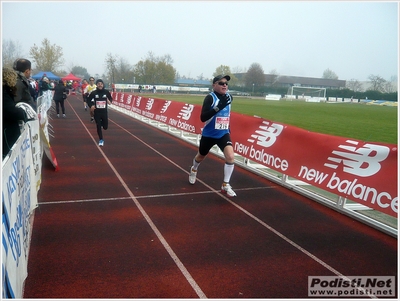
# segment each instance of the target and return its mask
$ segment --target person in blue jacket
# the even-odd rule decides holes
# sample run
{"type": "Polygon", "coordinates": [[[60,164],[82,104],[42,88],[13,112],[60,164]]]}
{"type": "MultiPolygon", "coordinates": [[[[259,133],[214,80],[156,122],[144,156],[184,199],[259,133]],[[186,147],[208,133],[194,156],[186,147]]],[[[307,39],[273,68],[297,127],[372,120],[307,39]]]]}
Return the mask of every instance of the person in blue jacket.
{"type": "Polygon", "coordinates": [[[208,154],[211,149],[216,143],[224,154],[225,159],[224,170],[224,175],[223,182],[221,186],[221,192],[227,194],[227,196],[232,197],[236,196],[236,194],[229,183],[234,169],[234,150],[230,135],[230,119],[231,105],[233,98],[228,92],[228,82],[230,79],[230,75],[219,75],[213,78],[213,92],[209,93],[204,99],[200,118],[202,122],[205,122],[197,154],[194,158],[192,167],[190,168],[189,181],[190,184],[194,184],[196,180],[198,168],[200,164],[208,154]]]}

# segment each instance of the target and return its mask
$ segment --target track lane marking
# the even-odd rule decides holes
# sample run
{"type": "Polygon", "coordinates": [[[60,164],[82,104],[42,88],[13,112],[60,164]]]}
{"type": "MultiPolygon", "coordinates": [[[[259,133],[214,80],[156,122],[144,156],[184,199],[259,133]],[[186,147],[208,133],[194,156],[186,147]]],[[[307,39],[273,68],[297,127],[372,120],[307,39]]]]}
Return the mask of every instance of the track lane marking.
{"type": "MultiPolygon", "coordinates": [[[[38,202],[38,205],[59,204],[68,203],[96,202],[97,201],[108,201],[121,200],[130,199],[130,197],[125,197],[104,198],[90,199],[72,200],[56,201],[42,202],[38,202]]],[[[175,196],[185,196],[205,194],[210,194],[215,192],[207,190],[206,191],[192,192],[183,193],[167,194],[160,194],[148,195],[136,196],[137,199],[141,199],[160,198],[175,196]]],[[[249,188],[235,189],[238,191],[261,190],[268,189],[272,189],[276,186],[271,186],[269,187],[259,187],[249,188]]]]}
{"type": "MultiPolygon", "coordinates": [[[[201,183],[211,191],[218,194],[228,202],[237,208],[245,214],[279,237],[283,240],[291,245],[302,253],[310,258],[334,274],[348,281],[351,281],[351,279],[347,277],[331,266],[287,237],[283,234],[254,215],[239,205],[234,202],[229,198],[221,193],[197,177],[196,181],[201,183]]],[[[136,139],[144,145],[156,153],[176,167],[184,172],[189,176],[189,172],[170,159],[135,135],[130,132],[112,120],[109,120],[113,123],[118,127],[136,139]]],[[[367,292],[366,292],[364,288],[358,286],[358,289],[362,290],[370,297],[375,298],[377,297],[367,292]]],[[[114,111],[121,114],[124,114],[120,112],[114,111]]]]}
{"type": "Polygon", "coordinates": [[[143,216],[146,220],[149,225],[166,250],[181,272],[198,296],[198,297],[202,299],[206,299],[207,297],[181,261],[180,260],[168,243],[146,212],[130,189],[120,175],[108,158],[101,148],[97,143],[95,139],[69,102],[68,102],[72,109],[83,126],[91,138],[106,161],[109,166],[112,170],[120,182],[143,216]]]}
{"type": "MultiPolygon", "coordinates": [[[[313,254],[302,247],[251,213],[242,207],[235,203],[230,199],[200,179],[196,179],[211,191],[220,195],[224,199],[248,216],[256,221],[264,227],[291,245],[298,250],[336,275],[346,280],[351,281],[350,279],[313,254]]],[[[177,261],[174,260],[178,266],[186,277],[186,272],[189,277],[188,281],[192,286],[200,298],[207,298],[190,274],[187,270],[159,231],[153,223],[150,218],[141,206],[137,199],[129,189],[125,183],[106,156],[104,152],[102,151],[89,131],[78,115],[77,116],[108,163],[123,185],[145,218],[151,222],[150,226],[159,238],[161,237],[163,241],[159,240],[163,243],[164,247],[168,246],[176,258],[177,261]],[[152,224],[155,228],[153,229],[152,224]],[[164,241],[166,245],[163,242],[164,241]]],[[[176,167],[189,175],[189,172],[145,142],[127,130],[111,119],[108,120],[121,129],[126,132],[147,147],[156,153],[176,167]]],[[[365,293],[370,297],[375,298],[377,297],[369,293],[365,293]]],[[[365,291],[362,287],[357,289],[365,291]]],[[[115,112],[128,116],[120,112],[115,111],[115,112]]],[[[77,112],[72,108],[75,113],[77,112]]],[[[168,248],[167,250],[169,254],[168,248]]]]}

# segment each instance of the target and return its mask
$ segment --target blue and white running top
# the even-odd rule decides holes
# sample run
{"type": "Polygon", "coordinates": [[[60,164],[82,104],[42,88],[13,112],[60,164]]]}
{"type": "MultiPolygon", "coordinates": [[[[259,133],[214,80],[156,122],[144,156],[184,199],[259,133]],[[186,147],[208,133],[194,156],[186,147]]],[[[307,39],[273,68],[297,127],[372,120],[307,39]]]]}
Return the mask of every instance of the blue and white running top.
{"type": "MultiPolygon", "coordinates": [[[[229,132],[230,116],[231,105],[230,104],[223,109],[217,112],[218,113],[205,122],[205,127],[203,128],[202,135],[206,137],[215,138],[217,139],[220,138],[229,132]]],[[[209,93],[213,98],[213,102],[211,108],[216,107],[219,103],[220,100],[214,92],[209,93]]],[[[227,93],[228,97],[231,98],[230,94],[227,93]]]]}

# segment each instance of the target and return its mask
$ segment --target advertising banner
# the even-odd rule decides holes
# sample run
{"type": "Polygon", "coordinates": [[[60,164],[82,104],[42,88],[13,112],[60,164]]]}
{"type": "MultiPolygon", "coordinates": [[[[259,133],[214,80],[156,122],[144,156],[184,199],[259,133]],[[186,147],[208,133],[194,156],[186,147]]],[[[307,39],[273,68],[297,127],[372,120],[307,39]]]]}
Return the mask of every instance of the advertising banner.
{"type": "MultiPolygon", "coordinates": [[[[231,135],[235,153],[279,172],[330,192],[392,216],[397,217],[398,209],[397,180],[397,145],[381,143],[366,142],[348,138],[315,133],[292,126],[267,120],[262,118],[244,115],[231,111],[230,122],[231,135]]],[[[113,104],[154,120],[164,123],[193,134],[200,134],[204,124],[200,120],[201,106],[168,100],[144,97],[125,93],[112,93],[114,100],[113,104]]]]}
{"type": "Polygon", "coordinates": [[[3,208],[2,213],[2,270],[3,298],[22,298],[23,287],[23,283],[27,275],[27,259],[29,247],[30,227],[29,217],[31,212],[37,205],[37,195],[35,179],[35,173],[33,168],[32,147],[29,128],[27,126],[13,147],[10,157],[3,163],[2,170],[2,203],[3,208]]]}
{"type": "MultiPolygon", "coordinates": [[[[43,96],[39,97],[41,105],[38,108],[38,115],[40,126],[39,132],[41,144],[41,153],[45,153],[47,157],[50,161],[55,169],[55,171],[59,171],[59,166],[56,157],[52,148],[50,144],[49,134],[48,129],[49,131],[49,125],[48,110],[50,109],[52,102],[51,103],[52,95],[52,91],[47,91],[43,93],[43,96]]],[[[39,98],[38,101],[39,104],[39,98]]]]}

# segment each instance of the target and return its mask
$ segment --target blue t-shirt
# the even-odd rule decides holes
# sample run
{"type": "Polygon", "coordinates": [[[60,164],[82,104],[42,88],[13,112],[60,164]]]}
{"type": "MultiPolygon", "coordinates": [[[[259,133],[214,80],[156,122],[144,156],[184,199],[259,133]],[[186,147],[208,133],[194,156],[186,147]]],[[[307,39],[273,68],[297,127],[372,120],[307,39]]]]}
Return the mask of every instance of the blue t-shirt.
{"type": "MultiPolygon", "coordinates": [[[[205,127],[203,128],[202,135],[206,137],[215,138],[217,139],[220,138],[229,132],[230,113],[231,105],[228,105],[223,109],[217,112],[218,113],[205,122],[205,127]]],[[[220,100],[214,92],[209,93],[213,98],[213,102],[210,108],[213,108],[217,106],[220,100]]],[[[230,99],[232,97],[228,94],[227,94],[230,99]]]]}

